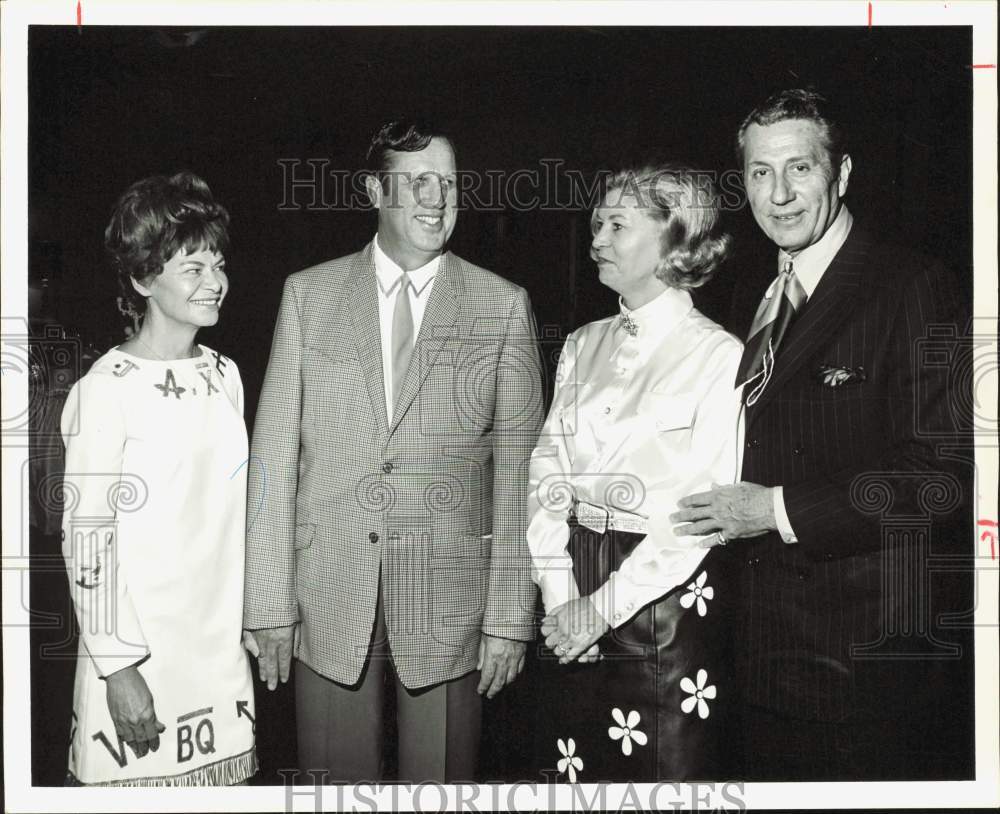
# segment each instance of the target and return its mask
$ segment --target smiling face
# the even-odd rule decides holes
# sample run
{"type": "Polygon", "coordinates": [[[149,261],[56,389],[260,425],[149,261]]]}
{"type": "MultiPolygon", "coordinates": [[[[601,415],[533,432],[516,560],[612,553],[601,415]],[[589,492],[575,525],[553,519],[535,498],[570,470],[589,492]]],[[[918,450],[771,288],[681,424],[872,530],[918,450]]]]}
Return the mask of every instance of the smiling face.
{"type": "Polygon", "coordinates": [[[163,265],[162,272],[142,282],[133,279],[132,284],[141,295],[147,298],[146,319],[150,318],[164,326],[192,326],[199,328],[213,325],[218,322],[222,302],[228,290],[228,280],[225,271],[225,260],[220,253],[207,249],[201,249],[188,253],[185,249],[181,249],[163,265]]]}
{"type": "Polygon", "coordinates": [[[447,140],[435,136],[423,150],[411,152],[391,151],[386,177],[382,183],[370,175],[366,184],[371,201],[378,210],[378,235],[380,248],[404,270],[411,271],[424,265],[443,252],[455,225],[457,214],[456,170],[454,152],[447,140]]]}
{"type": "Polygon", "coordinates": [[[745,183],[751,208],[758,224],[773,242],[793,256],[805,248],[816,243],[830,227],[839,213],[842,196],[846,193],[851,167],[850,156],[844,155],[838,167],[832,167],[819,125],[808,119],[788,119],[765,126],[753,124],[746,129],[743,148],[745,183]]]}
{"type": "Polygon", "coordinates": [[[664,224],[650,216],[634,195],[625,193],[620,188],[608,191],[601,203],[595,210],[591,220],[593,238],[590,253],[598,266],[600,282],[621,295],[627,307],[633,309],[642,307],[668,288],[655,274],[661,260],[660,247],[664,224]]]}

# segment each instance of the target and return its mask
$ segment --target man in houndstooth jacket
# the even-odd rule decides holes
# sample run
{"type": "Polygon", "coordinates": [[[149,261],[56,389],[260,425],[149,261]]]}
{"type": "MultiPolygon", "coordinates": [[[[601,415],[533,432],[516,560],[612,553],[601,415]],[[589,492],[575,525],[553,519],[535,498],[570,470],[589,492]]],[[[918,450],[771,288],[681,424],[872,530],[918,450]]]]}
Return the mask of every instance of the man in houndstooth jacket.
{"type": "Polygon", "coordinates": [[[300,769],[326,773],[326,783],[381,779],[383,692],[390,686],[396,695],[400,780],[451,782],[475,778],[482,694],[491,697],[522,671],[526,642],[532,638],[535,596],[525,538],[527,466],[543,417],[541,371],[531,306],[525,290],[446,251],[456,218],[455,155],[449,139],[417,122],[395,121],[381,127],[370,146],[366,189],[378,213],[378,234],[362,251],[290,275],[285,286],[254,430],[250,481],[245,618],[248,648],[259,652],[260,676],[272,688],[288,678],[292,651],[299,661],[295,673],[300,769]]]}

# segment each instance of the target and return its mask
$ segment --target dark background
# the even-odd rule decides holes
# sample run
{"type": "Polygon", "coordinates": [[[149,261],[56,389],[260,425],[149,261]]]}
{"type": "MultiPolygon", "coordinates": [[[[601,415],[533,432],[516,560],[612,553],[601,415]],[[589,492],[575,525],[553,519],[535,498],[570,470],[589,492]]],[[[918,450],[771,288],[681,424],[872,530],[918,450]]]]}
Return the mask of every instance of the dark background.
{"type": "MultiPolygon", "coordinates": [[[[842,104],[854,167],[846,200],[856,217],[946,260],[971,293],[971,28],[947,28],[245,28],[178,29],[32,26],[29,37],[29,256],[33,323],[54,323],[102,352],[123,339],[114,279],[102,255],[102,235],[116,197],[141,176],[189,169],[204,177],[231,213],[230,292],[220,325],[198,337],[238,361],[247,391],[247,419],[251,428],[284,277],[300,268],[360,249],[374,233],[375,217],[369,210],[307,209],[309,190],[295,192],[299,208],[278,209],[289,193],[282,161],[298,161],[297,176],[311,174],[307,159],[326,161],[326,170],[360,170],[370,134],[385,119],[408,111],[429,115],[453,133],[460,170],[511,175],[520,169],[544,174],[542,160],[555,161],[589,181],[597,171],[658,159],[680,160],[717,173],[734,169],[734,132],[748,110],[776,89],[814,84],[842,104]]],[[[525,208],[500,200],[491,212],[472,205],[461,212],[451,245],[455,252],[528,288],[551,362],[566,331],[615,310],[615,295],[600,285],[588,256],[589,228],[586,204],[525,208]]],[[[65,770],[74,649],[59,621],[35,634],[33,645],[33,766],[35,783],[61,783],[65,770]],[[45,642],[56,647],[42,660],[36,649],[45,642]]],[[[530,740],[533,670],[486,707],[482,779],[518,778],[530,740]]],[[[734,255],[711,283],[694,293],[699,308],[729,325],[730,293],[736,275],[773,276],[773,252],[736,196],[723,222],[736,239],[734,255]]],[[[263,782],[278,782],[275,769],[294,766],[293,700],[289,686],[272,695],[258,691],[258,736],[263,782]]],[[[32,609],[66,617],[68,599],[58,567],[34,575],[32,609]]],[[[53,540],[33,540],[33,550],[52,553],[53,540]]],[[[544,195],[544,186],[524,183],[517,189],[544,195]]]]}

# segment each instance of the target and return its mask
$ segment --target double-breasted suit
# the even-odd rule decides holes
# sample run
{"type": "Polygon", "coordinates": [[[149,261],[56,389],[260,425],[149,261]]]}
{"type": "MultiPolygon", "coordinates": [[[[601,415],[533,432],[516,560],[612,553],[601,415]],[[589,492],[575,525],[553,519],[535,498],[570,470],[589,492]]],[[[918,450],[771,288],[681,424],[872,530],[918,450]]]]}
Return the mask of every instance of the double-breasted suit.
{"type": "MultiPolygon", "coordinates": [[[[785,509],[799,543],[786,545],[776,531],[729,547],[744,601],[734,638],[744,702],[792,718],[826,722],[869,721],[922,713],[921,693],[933,688],[925,682],[946,660],[930,619],[941,608],[932,608],[924,554],[961,551],[954,521],[968,510],[972,477],[941,452],[942,444],[957,443],[968,428],[961,419],[969,382],[954,373],[968,319],[951,271],[907,249],[882,243],[856,224],[779,346],[773,374],[758,401],[747,408],[742,481],[783,488],[785,509]]],[[[737,311],[744,321],[732,328],[743,337],[762,288],[736,290],[737,311]]]]}
{"type": "Polygon", "coordinates": [[[398,677],[411,690],[453,679],[475,670],[481,634],[530,641],[535,598],[525,537],[527,466],[543,417],[540,363],[529,297],[523,289],[448,252],[442,256],[402,389],[389,421],[385,403],[373,246],[363,251],[292,274],[286,283],[254,429],[249,484],[245,627],[253,629],[302,623],[299,659],[320,675],[349,686],[361,676],[371,638],[380,583],[389,644],[398,677]]]}

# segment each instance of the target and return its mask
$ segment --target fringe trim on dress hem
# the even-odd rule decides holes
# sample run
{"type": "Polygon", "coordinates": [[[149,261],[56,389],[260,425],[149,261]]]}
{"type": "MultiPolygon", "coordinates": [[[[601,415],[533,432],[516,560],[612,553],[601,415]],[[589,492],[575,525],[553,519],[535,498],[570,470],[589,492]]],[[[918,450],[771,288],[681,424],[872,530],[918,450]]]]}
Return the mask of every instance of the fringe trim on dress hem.
{"type": "Polygon", "coordinates": [[[205,786],[226,786],[238,784],[255,774],[259,770],[255,749],[252,748],[245,753],[218,761],[180,775],[131,778],[106,782],[82,783],[70,772],[71,784],[92,787],[182,787],[205,786]]]}

